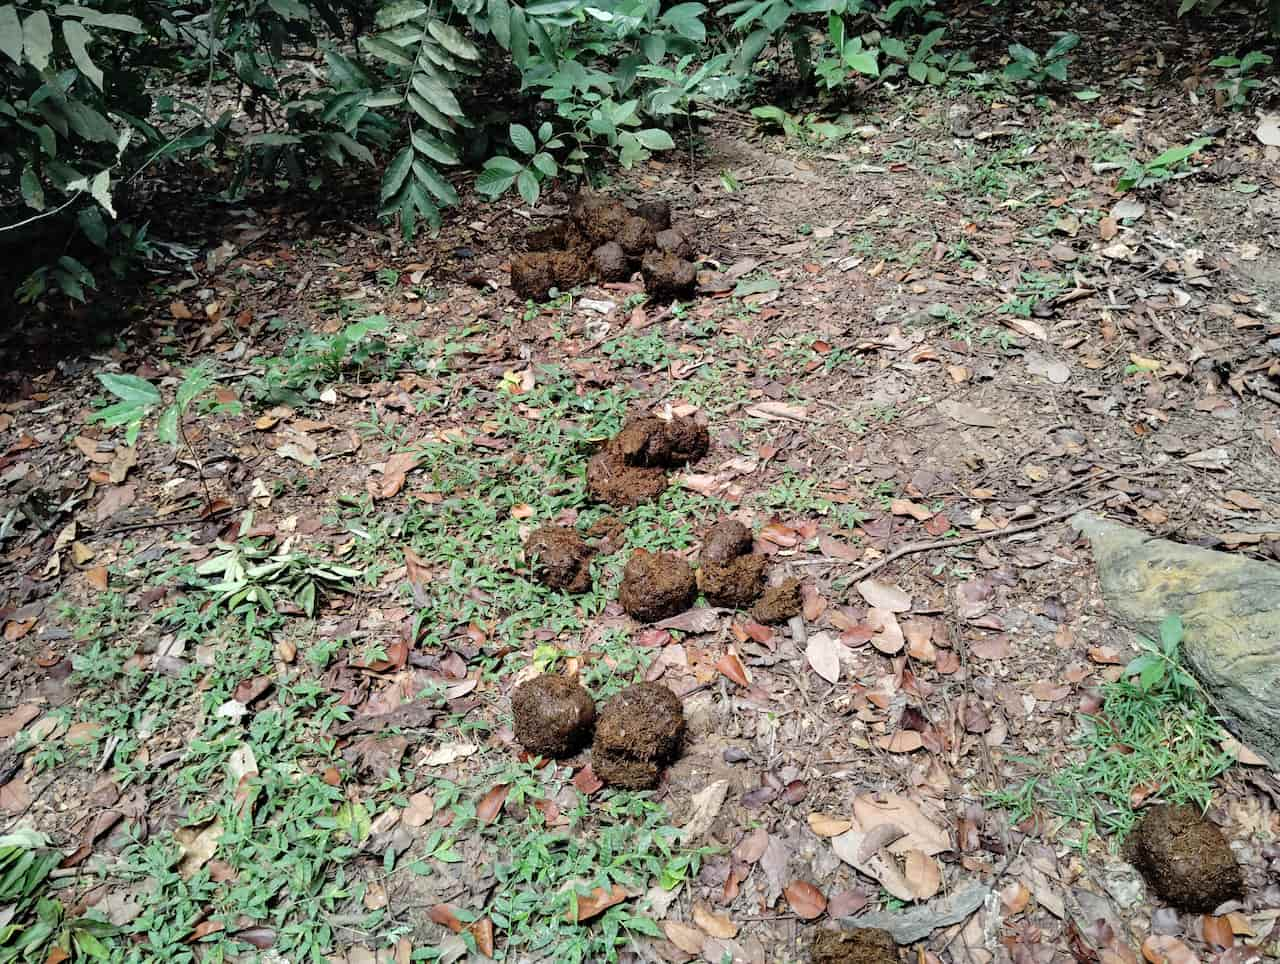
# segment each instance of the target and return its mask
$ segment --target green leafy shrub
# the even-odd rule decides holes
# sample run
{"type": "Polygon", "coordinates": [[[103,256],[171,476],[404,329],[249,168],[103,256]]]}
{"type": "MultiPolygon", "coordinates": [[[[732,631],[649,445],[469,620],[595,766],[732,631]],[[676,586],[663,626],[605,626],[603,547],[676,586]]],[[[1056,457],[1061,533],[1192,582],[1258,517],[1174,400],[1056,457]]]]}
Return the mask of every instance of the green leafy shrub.
{"type": "Polygon", "coordinates": [[[1214,89],[1220,93],[1222,102],[1235,109],[1242,109],[1247,105],[1254,91],[1262,86],[1264,82],[1251,75],[1256,68],[1268,66],[1273,63],[1273,58],[1264,52],[1255,50],[1248,52],[1241,57],[1223,56],[1215,59],[1210,65],[1223,71],[1223,78],[1217,82],[1214,89]]]}
{"type": "Polygon", "coordinates": [[[1004,72],[1005,79],[1017,83],[1023,83],[1034,88],[1041,88],[1051,81],[1067,84],[1070,59],[1068,55],[1080,42],[1079,35],[1069,32],[1059,37],[1057,41],[1042,54],[1020,44],[1010,44],[1008,51],[1011,59],[1004,72]]]}
{"type": "Polygon", "coordinates": [[[1180,177],[1189,176],[1188,163],[1195,155],[1212,143],[1212,138],[1198,138],[1187,144],[1171,148],[1151,160],[1144,163],[1135,161],[1117,181],[1116,190],[1122,193],[1159,184],[1180,177]]]}

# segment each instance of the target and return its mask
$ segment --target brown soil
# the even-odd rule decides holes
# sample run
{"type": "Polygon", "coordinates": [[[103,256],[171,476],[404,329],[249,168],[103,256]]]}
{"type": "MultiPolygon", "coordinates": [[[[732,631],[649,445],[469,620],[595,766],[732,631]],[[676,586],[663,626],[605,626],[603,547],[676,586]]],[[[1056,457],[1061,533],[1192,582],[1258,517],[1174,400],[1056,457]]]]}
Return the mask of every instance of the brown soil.
{"type": "Polygon", "coordinates": [[[582,232],[592,244],[599,245],[617,239],[630,215],[623,204],[617,200],[591,195],[580,195],[575,200],[572,207],[572,218],[582,232]]]}
{"type": "Polygon", "coordinates": [[[814,964],[898,964],[899,958],[894,938],[886,931],[874,928],[856,928],[845,930],[820,929],[813,936],[811,959],[814,964]]]}
{"type": "Polygon", "coordinates": [[[630,466],[614,446],[607,446],[591,458],[587,468],[588,491],[596,501],[619,507],[638,505],[656,498],[667,488],[667,475],[663,469],[630,466]]]}
{"type": "Polygon", "coordinates": [[[540,528],[532,533],[526,545],[526,552],[536,576],[547,586],[572,593],[585,592],[591,586],[590,562],[593,552],[578,531],[570,527],[549,525],[540,528]]]}
{"type": "Polygon", "coordinates": [[[558,250],[570,250],[580,248],[584,240],[576,226],[571,221],[559,220],[526,235],[526,247],[531,252],[546,252],[558,250]]]}
{"type": "Polygon", "coordinates": [[[645,283],[646,291],[653,302],[665,304],[682,297],[691,296],[696,286],[696,271],[693,263],[673,255],[659,252],[652,252],[644,256],[641,267],[645,283]]]}
{"type": "Polygon", "coordinates": [[[601,281],[608,282],[619,282],[628,280],[631,273],[630,262],[623,248],[619,243],[612,241],[598,247],[593,251],[592,260],[595,271],[601,281]]]}
{"type": "Polygon", "coordinates": [[[710,439],[707,428],[689,417],[675,417],[669,421],[648,417],[629,421],[611,442],[627,464],[634,466],[675,468],[700,459],[708,451],[710,439]]]}
{"type": "Polygon", "coordinates": [[[636,206],[635,214],[652,224],[655,233],[669,229],[672,223],[671,207],[668,201],[643,201],[636,206]]]}
{"type": "Polygon", "coordinates": [[[592,769],[599,778],[609,785],[638,790],[656,787],[663,766],[673,761],[679,751],[685,727],[683,709],[680,699],[666,687],[655,683],[641,683],[620,691],[607,703],[601,714],[592,748],[592,769]]]}
{"type": "Polygon", "coordinates": [[[523,300],[544,301],[553,287],[563,290],[584,283],[590,275],[588,266],[580,255],[571,251],[537,251],[528,253],[511,255],[511,281],[513,290],[523,300]]]}
{"type": "Polygon", "coordinates": [[[594,499],[611,505],[631,506],[655,499],[668,486],[665,468],[680,466],[702,457],[709,448],[709,435],[706,428],[690,418],[677,417],[670,421],[654,418],[633,419],[590,460],[587,471],[588,489],[594,499]]]}
{"type": "Polygon", "coordinates": [[[738,520],[725,516],[718,519],[707,531],[704,536],[700,559],[703,566],[722,564],[750,552],[752,547],[752,534],[750,529],[738,520]]]}
{"type": "Polygon", "coordinates": [[[629,256],[639,257],[656,247],[656,235],[653,227],[645,218],[632,216],[628,218],[616,236],[616,241],[629,256]]]}
{"type": "Polygon", "coordinates": [[[692,569],[682,557],[669,553],[652,553],[644,549],[636,549],[627,563],[619,590],[619,601],[628,615],[641,622],[654,622],[677,615],[690,607],[696,597],[696,580],[692,569]]]}
{"type": "Polygon", "coordinates": [[[700,574],[701,588],[708,601],[713,605],[737,609],[746,609],[759,597],[764,587],[767,560],[764,555],[749,554],[734,558],[723,564],[703,565],[700,574]]]}
{"type": "Polygon", "coordinates": [[[1243,895],[1243,877],[1235,856],[1222,832],[1193,806],[1161,804],[1149,809],[1136,829],[1132,852],[1135,863],[1158,896],[1171,905],[1189,912],[1212,912],[1218,905],[1243,895]]]}
{"type": "Polygon", "coordinates": [[[803,605],[800,579],[788,578],[781,584],[768,587],[751,612],[752,618],[763,624],[773,624],[782,623],[801,613],[803,605]]]}
{"type": "Polygon", "coordinates": [[[542,675],[521,684],[513,693],[511,699],[516,740],[530,752],[551,757],[563,757],[573,754],[590,742],[596,718],[595,706],[589,693],[576,682],[563,677],[542,675]]]}
{"type": "Polygon", "coordinates": [[[655,247],[660,252],[691,261],[694,255],[693,246],[689,239],[681,232],[673,229],[667,229],[657,233],[655,237],[655,247]]]}

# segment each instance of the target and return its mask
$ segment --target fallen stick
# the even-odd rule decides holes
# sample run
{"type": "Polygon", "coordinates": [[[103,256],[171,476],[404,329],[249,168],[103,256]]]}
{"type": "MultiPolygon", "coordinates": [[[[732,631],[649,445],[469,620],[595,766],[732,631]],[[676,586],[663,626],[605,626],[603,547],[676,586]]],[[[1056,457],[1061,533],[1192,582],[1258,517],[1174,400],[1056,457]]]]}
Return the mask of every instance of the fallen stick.
{"type": "MultiPolygon", "coordinates": [[[[1124,493],[1113,492],[1106,495],[1096,497],[1075,508],[1057,513],[1020,525],[953,539],[910,543],[900,547],[876,562],[861,568],[852,578],[854,582],[859,582],[905,556],[937,549],[947,549],[1027,532],[1068,518],[1124,493]]],[[[831,564],[838,564],[844,560],[832,559],[831,564]]]]}

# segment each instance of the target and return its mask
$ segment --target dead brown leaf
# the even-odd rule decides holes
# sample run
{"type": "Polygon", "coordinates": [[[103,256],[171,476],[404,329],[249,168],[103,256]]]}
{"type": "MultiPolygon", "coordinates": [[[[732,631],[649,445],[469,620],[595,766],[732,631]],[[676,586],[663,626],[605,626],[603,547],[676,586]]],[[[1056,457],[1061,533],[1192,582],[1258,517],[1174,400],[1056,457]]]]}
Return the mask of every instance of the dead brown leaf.
{"type": "Polygon", "coordinates": [[[784,889],[784,893],[792,910],[797,916],[806,921],[815,919],[825,912],[827,904],[826,898],[820,890],[812,884],[802,880],[794,880],[784,889]]]}
{"type": "Polygon", "coordinates": [[[702,901],[695,901],[692,912],[694,921],[702,930],[713,937],[728,940],[734,938],[739,930],[739,925],[735,923],[727,916],[714,913],[702,901]]]}
{"type": "Polygon", "coordinates": [[[595,888],[587,895],[578,895],[577,900],[577,913],[575,919],[570,911],[570,919],[580,923],[595,917],[627,898],[627,893],[620,885],[614,884],[609,892],[600,887],[595,888]]]}

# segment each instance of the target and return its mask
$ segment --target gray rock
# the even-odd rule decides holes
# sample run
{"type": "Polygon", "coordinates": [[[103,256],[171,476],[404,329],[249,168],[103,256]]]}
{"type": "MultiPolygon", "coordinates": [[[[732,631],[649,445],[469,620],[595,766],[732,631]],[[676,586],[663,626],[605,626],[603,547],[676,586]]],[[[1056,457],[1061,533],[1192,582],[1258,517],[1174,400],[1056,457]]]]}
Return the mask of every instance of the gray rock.
{"type": "Polygon", "coordinates": [[[1280,764],[1280,566],[1215,551],[1160,540],[1086,512],[1073,517],[1070,523],[1090,541],[1107,607],[1117,621],[1151,639],[1158,639],[1159,625],[1169,615],[1180,615],[1184,626],[1182,658],[1202,684],[1211,703],[1233,732],[1274,767],[1280,764]]]}

